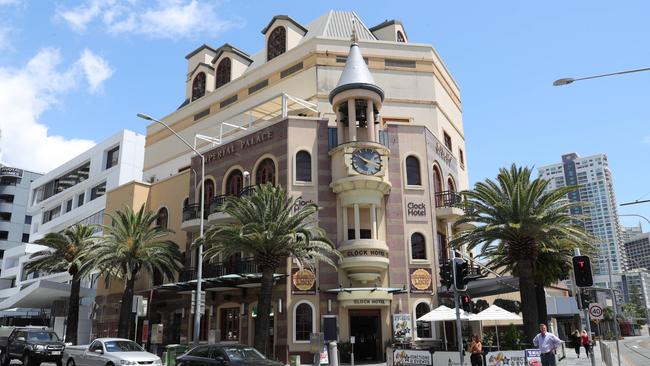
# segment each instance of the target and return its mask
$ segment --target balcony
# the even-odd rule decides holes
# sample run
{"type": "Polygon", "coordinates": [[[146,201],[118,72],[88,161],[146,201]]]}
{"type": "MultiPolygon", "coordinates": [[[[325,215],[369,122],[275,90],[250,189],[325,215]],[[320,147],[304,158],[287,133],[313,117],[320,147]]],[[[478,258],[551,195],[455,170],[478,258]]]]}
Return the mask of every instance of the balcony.
{"type": "Polygon", "coordinates": [[[466,213],[461,206],[463,199],[459,193],[452,191],[443,191],[435,194],[436,218],[444,220],[454,222],[466,213]]]}
{"type": "Polygon", "coordinates": [[[372,239],[358,239],[344,241],[340,247],[338,248],[343,257],[339,265],[339,269],[344,271],[349,279],[363,283],[372,283],[378,281],[388,268],[389,262],[389,249],[385,241],[372,239]]]}
{"type": "MultiPolygon", "coordinates": [[[[249,274],[255,274],[259,273],[257,266],[253,258],[243,258],[245,259],[222,262],[212,263],[204,263],[202,270],[202,279],[208,279],[217,278],[229,275],[239,275],[241,276],[249,274]]],[[[182,282],[186,282],[196,280],[196,268],[193,267],[187,268],[181,271],[179,280],[182,282]]]]}
{"type": "MultiPolygon", "coordinates": [[[[188,204],[183,209],[181,229],[185,231],[192,232],[198,232],[200,228],[201,218],[201,204],[188,204]]],[[[206,219],[209,211],[207,206],[204,211],[204,215],[203,219],[206,219]]]]}
{"type": "MultiPolygon", "coordinates": [[[[209,205],[208,215],[207,217],[209,225],[220,223],[230,222],[235,221],[229,215],[221,211],[225,203],[226,199],[229,195],[218,195],[220,196],[215,196],[209,205]]],[[[251,195],[255,190],[257,186],[251,185],[252,186],[247,186],[242,189],[237,196],[241,197],[251,195]]]]}

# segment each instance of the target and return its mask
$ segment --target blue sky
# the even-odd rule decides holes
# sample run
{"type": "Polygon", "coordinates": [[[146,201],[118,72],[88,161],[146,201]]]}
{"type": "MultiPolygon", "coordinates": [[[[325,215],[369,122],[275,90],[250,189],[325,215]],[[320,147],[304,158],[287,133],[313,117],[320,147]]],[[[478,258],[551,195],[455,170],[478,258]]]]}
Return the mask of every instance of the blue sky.
{"type": "MultiPolygon", "coordinates": [[[[393,18],[403,21],[410,41],[434,45],[461,88],[470,178],[472,182],[495,176],[498,168],[513,163],[538,166],[559,161],[561,154],[573,151],[583,156],[603,152],[609,155],[618,202],[650,197],[650,112],[648,100],[650,72],[581,82],[563,87],[552,87],[552,81],[563,76],[580,76],[650,66],[649,27],[650,2],[562,1],[528,2],[514,1],[490,2],[390,1],[275,1],[143,0],[65,1],[0,0],[0,124],[5,162],[43,170],[53,166],[125,127],[144,133],[144,123],[133,116],[140,111],[161,117],[173,111],[184,98],[185,55],[204,42],[217,47],[227,41],[252,54],[263,47],[262,29],[274,14],[287,14],[305,24],[330,9],[355,10],[368,26],[393,18]]],[[[639,213],[650,218],[650,203],[622,208],[620,213],[639,213]]],[[[637,223],[636,219],[623,218],[625,224],[637,223]]]]}

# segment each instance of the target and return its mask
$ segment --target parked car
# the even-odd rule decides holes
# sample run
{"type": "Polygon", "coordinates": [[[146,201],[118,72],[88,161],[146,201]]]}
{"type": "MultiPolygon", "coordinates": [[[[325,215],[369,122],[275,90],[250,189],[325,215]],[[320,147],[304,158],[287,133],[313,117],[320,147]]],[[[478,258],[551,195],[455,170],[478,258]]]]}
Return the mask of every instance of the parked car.
{"type": "Polygon", "coordinates": [[[283,366],[284,364],[274,361],[269,360],[263,355],[251,346],[240,344],[233,344],[219,343],[215,344],[195,347],[183,355],[176,358],[176,366],[283,366]]]}
{"type": "Polygon", "coordinates": [[[13,358],[21,360],[24,366],[37,366],[44,362],[50,362],[55,363],[59,366],[62,366],[62,356],[64,351],[65,345],[54,331],[46,327],[15,327],[11,328],[3,327],[1,334],[8,334],[8,336],[0,336],[0,366],[8,366],[13,358]]]}
{"type": "Polygon", "coordinates": [[[112,366],[137,365],[162,366],[161,359],[157,356],[144,350],[141,346],[131,340],[118,338],[97,338],[90,345],[76,346],[70,346],[66,347],[63,357],[63,361],[66,366],[112,366]]]}

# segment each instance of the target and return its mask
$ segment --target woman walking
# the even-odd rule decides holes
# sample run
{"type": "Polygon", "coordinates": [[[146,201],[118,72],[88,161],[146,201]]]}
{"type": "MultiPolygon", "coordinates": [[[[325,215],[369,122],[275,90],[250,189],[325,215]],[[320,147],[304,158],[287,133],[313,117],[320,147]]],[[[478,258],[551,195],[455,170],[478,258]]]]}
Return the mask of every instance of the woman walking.
{"type": "Polygon", "coordinates": [[[483,354],[482,345],[480,339],[477,335],[472,335],[472,341],[469,348],[470,355],[471,366],[482,366],[482,358],[483,354]]]}
{"type": "Polygon", "coordinates": [[[576,353],[577,357],[578,359],[580,355],[580,349],[582,345],[582,337],[580,332],[577,328],[571,335],[571,337],[572,345],[576,353]]]}
{"type": "Polygon", "coordinates": [[[585,349],[586,356],[589,357],[589,353],[591,352],[588,334],[587,334],[586,330],[583,330],[582,333],[581,337],[582,339],[582,344],[585,349]]]}

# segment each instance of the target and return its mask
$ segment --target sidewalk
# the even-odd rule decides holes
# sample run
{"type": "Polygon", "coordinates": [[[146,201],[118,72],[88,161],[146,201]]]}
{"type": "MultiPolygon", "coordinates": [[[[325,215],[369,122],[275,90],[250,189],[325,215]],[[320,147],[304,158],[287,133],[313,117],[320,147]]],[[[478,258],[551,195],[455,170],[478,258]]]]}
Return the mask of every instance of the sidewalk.
{"type": "MultiPolygon", "coordinates": [[[[586,357],[584,352],[584,348],[580,348],[580,358],[577,357],[575,352],[573,348],[566,348],[566,357],[558,363],[558,366],[591,366],[591,362],[590,358],[586,357]]],[[[593,348],[595,359],[595,364],[598,366],[604,366],[605,364],[601,359],[600,347],[597,343],[593,348]]],[[[613,342],[606,342],[612,345],[612,356],[613,364],[617,366],[616,355],[616,349],[613,342]]],[[[625,362],[626,361],[621,357],[621,366],[632,366],[625,362]]]]}

